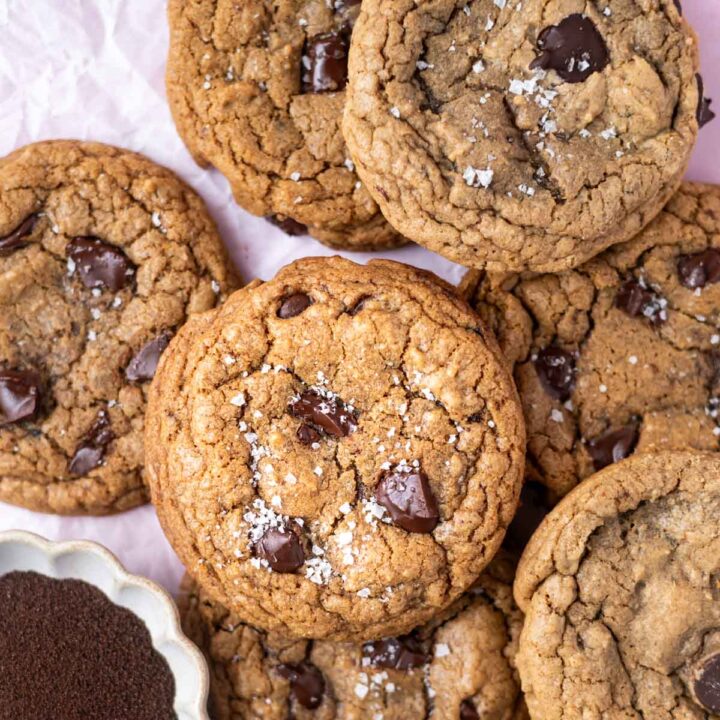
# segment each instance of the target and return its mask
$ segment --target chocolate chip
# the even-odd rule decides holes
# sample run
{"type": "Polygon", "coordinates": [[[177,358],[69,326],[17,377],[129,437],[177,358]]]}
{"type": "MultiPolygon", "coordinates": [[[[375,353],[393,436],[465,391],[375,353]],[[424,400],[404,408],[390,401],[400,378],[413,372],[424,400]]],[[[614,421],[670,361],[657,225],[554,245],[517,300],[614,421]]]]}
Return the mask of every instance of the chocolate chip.
{"type": "Polygon", "coordinates": [[[703,127],[713,120],[716,116],[710,107],[712,100],[704,96],[704,83],[701,75],[697,74],[696,77],[698,86],[699,100],[697,111],[697,119],[699,127],[703,127]]]}
{"type": "Polygon", "coordinates": [[[134,356],[126,368],[125,373],[126,379],[131,382],[142,382],[152,380],[155,374],[160,358],[162,354],[168,346],[173,336],[170,331],[163,331],[162,333],[144,345],[134,356]]]}
{"type": "Polygon", "coordinates": [[[36,415],[39,406],[41,394],[40,377],[35,373],[28,370],[0,370],[0,425],[31,419],[36,415]]]}
{"type": "Polygon", "coordinates": [[[291,403],[289,410],[293,416],[313,425],[328,434],[337,437],[346,437],[356,428],[355,418],[352,412],[338,397],[324,396],[314,389],[304,390],[299,398],[291,403]]]}
{"type": "Polygon", "coordinates": [[[709,398],[707,410],[708,413],[714,404],[716,413],[713,417],[720,415],[720,398],[716,396],[715,389],[720,381],[720,351],[716,350],[711,350],[704,353],[708,361],[711,374],[708,385],[712,390],[713,397],[709,398]]]}
{"type": "Polygon", "coordinates": [[[535,481],[527,480],[523,487],[518,508],[515,515],[508,528],[504,542],[504,548],[516,554],[521,553],[542,521],[552,508],[548,490],[541,484],[535,481]]]}
{"type": "Polygon", "coordinates": [[[551,397],[564,401],[571,395],[575,381],[575,357],[572,353],[554,345],[551,345],[539,351],[534,361],[534,365],[539,379],[545,390],[551,397]]]}
{"type": "Polygon", "coordinates": [[[77,237],[69,242],[67,248],[68,257],[75,263],[81,279],[84,285],[89,288],[96,288],[104,286],[114,292],[123,288],[128,282],[134,269],[132,264],[124,253],[118,248],[93,237],[77,237]]]}
{"type": "Polygon", "coordinates": [[[298,316],[314,303],[306,293],[295,293],[284,298],[277,312],[277,316],[282,319],[286,319],[298,316]]]}
{"type": "Polygon", "coordinates": [[[620,288],[616,294],[615,301],[615,306],[625,312],[632,317],[636,317],[642,315],[645,307],[652,303],[652,292],[645,288],[638,282],[634,280],[627,280],[620,288]]]}
{"type": "Polygon", "coordinates": [[[302,236],[307,235],[308,231],[307,226],[289,217],[282,219],[278,218],[278,216],[267,216],[266,220],[277,227],[290,236],[302,236]]]}
{"type": "Polygon", "coordinates": [[[433,531],[439,522],[439,509],[427,477],[423,472],[415,470],[411,472],[387,472],[381,479],[375,491],[375,497],[378,503],[388,511],[395,525],[409,532],[420,533],[429,533],[433,531]]]}
{"type": "Polygon", "coordinates": [[[277,666],[279,674],[290,681],[291,692],[299,704],[308,709],[313,710],[321,706],[325,688],[325,682],[322,672],[314,665],[307,662],[299,664],[281,664],[277,666]]]}
{"type": "Polygon", "coordinates": [[[102,465],[109,445],[114,440],[114,435],[110,427],[110,419],[105,411],[100,411],[93,425],[87,433],[75,452],[69,466],[70,474],[76,476],[85,476],[92,470],[102,465]]]}
{"type": "Polygon", "coordinates": [[[364,656],[373,666],[398,670],[404,670],[425,665],[429,662],[429,657],[416,637],[410,635],[398,638],[389,638],[365,644],[362,651],[364,656]]]}
{"type": "Polygon", "coordinates": [[[622,310],[631,317],[645,317],[654,325],[662,325],[667,319],[666,300],[636,280],[630,279],[621,286],[616,295],[615,302],[616,307],[622,310]]]}
{"type": "Polygon", "coordinates": [[[348,75],[348,50],[349,46],[347,34],[340,32],[330,32],[315,37],[308,40],[303,58],[303,71],[302,78],[303,92],[308,93],[336,92],[341,90],[346,86],[348,75]]]}
{"type": "Polygon", "coordinates": [[[681,16],[682,16],[683,13],[681,4],[680,0],[674,0],[674,3],[677,9],[681,16]]]}
{"type": "Polygon", "coordinates": [[[537,46],[541,52],[531,64],[531,69],[555,70],[562,79],[571,83],[584,82],[592,73],[602,71],[609,62],[608,49],[603,38],[590,18],[578,13],[568,16],[557,25],[547,27],[538,35],[537,46]]]}
{"type": "Polygon", "coordinates": [[[460,720],[480,720],[480,717],[474,704],[471,700],[467,699],[462,702],[460,709],[460,720]]]}
{"type": "Polygon", "coordinates": [[[638,425],[633,423],[617,430],[611,430],[587,443],[587,449],[593,461],[594,469],[598,471],[629,456],[633,452],[638,440],[638,425]]]}
{"type": "Polygon", "coordinates": [[[366,302],[372,298],[369,296],[362,296],[351,306],[346,309],[347,314],[354,317],[362,311],[365,306],[366,302]]]}
{"type": "Polygon", "coordinates": [[[0,256],[7,255],[28,244],[28,239],[32,233],[39,218],[39,214],[32,214],[25,219],[17,228],[7,235],[0,238],[0,256]]]}
{"type": "Polygon", "coordinates": [[[706,710],[714,715],[720,713],[720,654],[716,654],[703,661],[693,680],[693,691],[696,701],[706,710]]]}
{"type": "Polygon", "coordinates": [[[308,425],[302,424],[297,431],[297,436],[300,442],[305,445],[311,445],[320,441],[321,437],[319,433],[315,429],[308,425]]]}
{"type": "Polygon", "coordinates": [[[681,284],[690,289],[702,288],[709,284],[720,282],[720,250],[711,248],[695,254],[681,256],[678,261],[677,268],[681,284]]]}
{"type": "Polygon", "coordinates": [[[255,544],[253,549],[256,556],[262,560],[266,560],[272,570],[279,573],[293,573],[304,564],[305,556],[301,543],[296,533],[291,529],[268,528],[255,544]]]}

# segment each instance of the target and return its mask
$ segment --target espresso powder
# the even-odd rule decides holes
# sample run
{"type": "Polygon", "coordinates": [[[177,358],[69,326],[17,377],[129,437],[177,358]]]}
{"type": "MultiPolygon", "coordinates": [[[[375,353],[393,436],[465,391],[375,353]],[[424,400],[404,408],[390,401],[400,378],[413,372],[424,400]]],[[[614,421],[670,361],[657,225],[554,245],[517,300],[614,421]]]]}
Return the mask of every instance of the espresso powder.
{"type": "Polygon", "coordinates": [[[80,580],[57,580],[32,572],[13,572],[0,577],[0,720],[170,720],[176,717],[173,708],[175,689],[174,679],[166,661],[153,647],[148,629],[135,614],[112,603],[100,590],[80,580]]]}

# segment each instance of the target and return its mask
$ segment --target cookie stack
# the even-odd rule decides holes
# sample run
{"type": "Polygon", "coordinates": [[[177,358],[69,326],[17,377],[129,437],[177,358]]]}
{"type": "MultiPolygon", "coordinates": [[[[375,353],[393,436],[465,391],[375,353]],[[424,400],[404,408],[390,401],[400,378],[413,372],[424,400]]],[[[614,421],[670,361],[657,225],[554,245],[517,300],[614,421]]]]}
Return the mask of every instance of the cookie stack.
{"type": "Polygon", "coordinates": [[[0,499],[42,511],[98,514],[123,510],[151,498],[167,536],[189,572],[180,602],[187,633],[204,649],[211,669],[211,714],[218,720],[525,720],[710,720],[720,711],[720,187],[681,182],[700,127],[714,117],[698,72],[697,43],[676,0],[363,0],[171,0],[168,94],[178,130],[197,161],[225,174],[239,204],[293,234],[308,233],[334,248],[383,250],[412,240],[469,268],[458,289],[419,269],[382,259],[361,266],[340,257],[297,260],[268,281],[239,286],[203,202],[173,174],[132,153],[92,143],[52,142],[29,146],[0,161],[0,499]]]}
{"type": "Polygon", "coordinates": [[[459,291],[477,314],[474,318],[440,283],[417,271],[376,261],[362,269],[340,260],[299,262],[266,284],[249,286],[213,313],[188,324],[165,359],[151,391],[147,441],[149,481],[163,525],[194,577],[184,597],[187,629],[206,650],[214,672],[214,704],[217,717],[424,718],[639,718],[707,718],[718,712],[717,520],[717,459],[682,449],[718,450],[716,347],[720,342],[720,190],[681,182],[699,128],[713,117],[698,71],[697,44],[676,2],[404,1],[244,3],[241,8],[207,0],[170,3],[172,46],[167,86],[179,131],[199,161],[216,166],[229,178],[238,203],[285,228],[345,249],[388,247],[407,238],[471,268],[459,291]],[[526,629],[507,590],[513,578],[526,629]],[[521,405],[502,373],[511,370],[521,405]],[[527,479],[517,508],[517,479],[527,479]]]}
{"type": "Polygon", "coordinates": [[[520,702],[512,661],[519,624],[508,586],[513,574],[499,567],[487,581],[479,576],[497,553],[516,506],[522,480],[525,441],[521,410],[512,380],[495,340],[468,306],[434,276],[398,263],[376,260],[365,266],[335,258],[301,260],[281,271],[271,282],[249,284],[218,309],[198,316],[185,325],[164,354],[150,392],[146,434],[146,475],[165,532],[198,585],[191,607],[222,682],[215,686],[219,717],[253,717],[255,707],[268,704],[267,717],[315,713],[320,717],[423,717],[434,707],[445,718],[489,704],[504,715],[520,702]]]}
{"type": "Polygon", "coordinates": [[[630,239],[655,216],[679,185],[700,126],[713,117],[698,73],[697,39],[681,15],[679,3],[666,0],[608,0],[591,6],[580,0],[366,1],[348,0],[244,0],[241,4],[216,0],[170,0],[171,49],[168,70],[168,94],[178,130],[199,163],[213,165],[226,175],[241,206],[266,216],[293,234],[307,232],[335,247],[350,249],[387,248],[405,237],[462,264],[483,269],[557,271],[577,266],[611,245],[630,239]]]}

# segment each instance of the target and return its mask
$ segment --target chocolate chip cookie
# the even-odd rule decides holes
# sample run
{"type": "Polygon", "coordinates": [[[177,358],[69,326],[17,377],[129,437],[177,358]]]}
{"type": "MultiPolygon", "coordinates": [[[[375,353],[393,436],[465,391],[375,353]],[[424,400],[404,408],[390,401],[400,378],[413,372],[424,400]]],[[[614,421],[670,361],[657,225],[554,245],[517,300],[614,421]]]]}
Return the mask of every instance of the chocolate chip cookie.
{"type": "Polygon", "coordinates": [[[712,115],[699,85],[696,40],[673,0],[607,0],[597,3],[575,0],[367,0],[355,29],[350,57],[350,82],[343,130],[360,176],[391,223],[406,236],[463,265],[494,270],[556,271],[575,267],[611,245],[631,238],[658,213],[680,182],[700,125],[712,115]]]}
{"type": "Polygon", "coordinates": [[[0,160],[0,488],[0,500],[47,512],[100,514],[123,510],[147,501],[143,477],[143,427],[147,389],[163,350],[190,314],[213,308],[228,290],[236,285],[215,227],[199,197],[169,171],[136,154],[100,144],[65,141],[29,145],[0,160]]]}
{"type": "Polygon", "coordinates": [[[720,531],[717,520],[720,509],[720,459],[719,455],[679,451],[638,456],[609,467],[580,485],[558,505],[533,537],[521,561],[515,585],[515,597],[526,616],[517,660],[528,705],[534,720],[707,720],[720,716],[720,531]]]}
{"type": "Polygon", "coordinates": [[[464,283],[472,304],[495,331],[513,368],[528,426],[528,465],[531,476],[562,496],[585,477],[622,458],[652,448],[718,450],[720,432],[720,187],[685,183],[662,213],[632,241],[616,246],[577,269],[557,274],[469,274],[464,283]]]}
{"type": "Polygon", "coordinates": [[[374,200],[357,177],[340,130],[344,102],[350,34],[360,6],[359,0],[279,0],[245,0],[240,4],[232,0],[170,1],[169,6],[171,44],[167,76],[168,94],[177,129],[197,161],[204,166],[213,165],[228,178],[237,202],[252,213],[265,216],[291,236],[309,233],[330,246],[358,251],[393,247],[406,242],[384,220],[374,200]]]}
{"type": "Polygon", "coordinates": [[[494,338],[453,290],[429,273],[386,260],[360,266],[338,257],[296,261],[267,283],[255,282],[232,296],[222,308],[192,321],[177,335],[163,357],[151,392],[146,438],[150,487],[164,530],[192,575],[214,598],[250,624],[288,636],[361,642],[389,635],[401,635],[445,609],[474,582],[497,550],[517,503],[524,457],[522,414],[512,382],[494,338]]]}
{"type": "Polygon", "coordinates": [[[211,715],[214,720],[246,720],[257,718],[276,720],[314,718],[321,720],[400,720],[429,717],[439,720],[479,720],[485,718],[524,720],[528,717],[520,692],[514,662],[522,618],[512,599],[507,569],[493,563],[477,585],[434,621],[409,635],[360,645],[292,640],[253,628],[214,601],[195,585],[188,583],[180,602],[185,632],[204,650],[211,670],[211,715]]]}

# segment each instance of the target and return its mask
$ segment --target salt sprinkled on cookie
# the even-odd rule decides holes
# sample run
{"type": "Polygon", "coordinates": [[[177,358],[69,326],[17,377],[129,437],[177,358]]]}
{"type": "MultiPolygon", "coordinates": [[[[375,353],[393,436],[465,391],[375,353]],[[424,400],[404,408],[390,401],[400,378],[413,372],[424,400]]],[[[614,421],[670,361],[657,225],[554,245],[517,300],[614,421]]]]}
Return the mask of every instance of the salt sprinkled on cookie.
{"type": "Polygon", "coordinates": [[[390,222],[409,238],[466,266],[496,270],[557,271],[577,266],[612,245],[628,240],[655,216],[678,187],[699,129],[713,117],[699,77],[695,36],[672,2],[650,5],[636,0],[611,0],[603,10],[590,4],[580,10],[549,0],[527,0],[521,3],[448,0],[439,4],[422,0],[411,5],[385,0],[370,0],[363,7],[354,31],[347,105],[342,128],[358,173],[390,222]]]}
{"type": "Polygon", "coordinates": [[[514,366],[515,379],[526,410],[528,433],[528,457],[539,479],[558,495],[564,495],[586,476],[635,453],[651,450],[691,447],[715,451],[719,450],[717,347],[720,336],[720,250],[715,239],[720,229],[720,190],[716,186],[686,183],[652,224],[631,241],[614,247],[580,268],[558,274],[527,275],[487,274],[471,291],[470,301],[484,317],[491,317],[503,349],[514,366]]]}
{"type": "Polygon", "coordinates": [[[200,581],[209,582],[209,564],[215,568],[212,583],[228,606],[256,626],[297,636],[361,641],[404,633],[445,609],[472,584],[497,550],[518,499],[524,446],[520,407],[500,353],[480,319],[440,281],[429,274],[395,263],[377,260],[364,267],[335,257],[297,261],[272,280],[241,290],[192,334],[182,332],[171,344],[151,394],[149,460],[159,515],[171,542],[200,581]]]}

